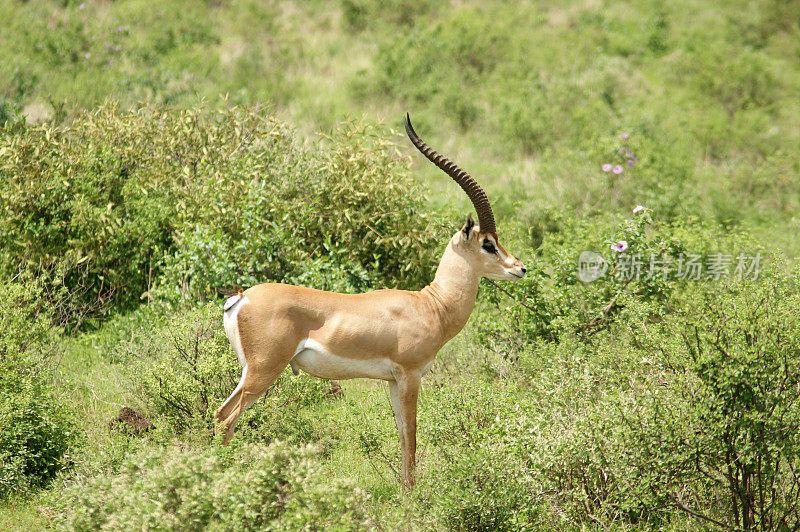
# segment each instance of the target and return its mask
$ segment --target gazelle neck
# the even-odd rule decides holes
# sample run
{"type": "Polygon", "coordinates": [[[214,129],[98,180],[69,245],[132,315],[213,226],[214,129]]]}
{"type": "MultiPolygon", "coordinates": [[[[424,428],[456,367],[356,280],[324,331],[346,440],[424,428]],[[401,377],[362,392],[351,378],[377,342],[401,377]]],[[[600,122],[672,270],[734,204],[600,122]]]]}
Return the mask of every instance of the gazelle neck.
{"type": "MultiPolygon", "coordinates": [[[[477,294],[480,277],[464,252],[460,252],[455,249],[453,239],[448,244],[437,269],[433,282],[421,290],[421,294],[430,301],[440,319],[442,326],[443,341],[447,341],[456,335],[465,325],[473,309],[477,294]]],[[[455,238],[461,238],[458,234],[455,238]]]]}

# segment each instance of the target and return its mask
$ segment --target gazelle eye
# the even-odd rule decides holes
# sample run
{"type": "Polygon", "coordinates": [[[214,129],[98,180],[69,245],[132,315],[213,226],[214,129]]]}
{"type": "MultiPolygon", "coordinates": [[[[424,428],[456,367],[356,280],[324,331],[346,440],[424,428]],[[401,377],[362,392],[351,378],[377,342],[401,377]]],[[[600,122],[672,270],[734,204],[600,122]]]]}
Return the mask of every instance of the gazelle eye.
{"type": "Polygon", "coordinates": [[[489,240],[485,240],[482,245],[483,250],[487,252],[492,254],[496,254],[498,252],[497,251],[495,247],[489,240]]]}

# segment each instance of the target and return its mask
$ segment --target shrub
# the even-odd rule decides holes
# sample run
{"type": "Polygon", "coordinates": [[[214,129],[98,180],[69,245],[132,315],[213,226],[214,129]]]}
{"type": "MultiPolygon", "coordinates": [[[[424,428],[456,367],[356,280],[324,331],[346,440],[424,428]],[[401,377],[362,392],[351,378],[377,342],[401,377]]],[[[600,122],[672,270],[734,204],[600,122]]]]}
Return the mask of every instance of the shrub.
{"type": "Polygon", "coordinates": [[[774,271],[761,281],[728,282],[717,288],[700,288],[698,296],[687,299],[675,312],[656,318],[644,309],[596,338],[590,354],[585,346],[572,353],[556,350],[570,360],[560,372],[582,370],[587,377],[574,389],[560,391],[556,403],[572,406],[549,413],[539,450],[530,455],[543,491],[553,493],[554,503],[577,522],[595,519],[661,526],[673,520],[691,518],[703,523],[746,530],[779,530],[796,527],[800,519],[796,502],[800,493],[798,430],[800,426],[800,348],[797,344],[800,303],[795,279],[774,271]]]}
{"type": "Polygon", "coordinates": [[[523,463],[495,448],[488,444],[475,449],[460,449],[445,462],[432,478],[426,479],[419,489],[431,509],[448,529],[465,531],[522,530],[531,528],[537,518],[538,508],[531,488],[530,477],[523,463]]]}
{"type": "Polygon", "coordinates": [[[13,493],[24,493],[32,488],[43,486],[68,464],[65,454],[76,435],[67,409],[62,405],[45,379],[52,357],[61,352],[60,331],[52,323],[55,311],[42,296],[44,291],[42,283],[22,279],[0,285],[0,296],[4,304],[0,307],[0,326],[3,332],[0,336],[0,437],[0,500],[13,493]]]}
{"type": "Polygon", "coordinates": [[[365,509],[366,497],[359,489],[344,481],[331,482],[321,470],[316,451],[311,447],[297,448],[276,442],[267,447],[250,445],[236,448],[199,450],[176,447],[147,449],[125,460],[118,471],[99,475],[70,487],[58,501],[61,511],[59,525],[68,530],[112,529],[209,530],[320,529],[332,527],[343,530],[362,528],[369,523],[365,509]]]}
{"type": "MultiPolygon", "coordinates": [[[[738,233],[726,233],[717,227],[694,220],[679,219],[668,223],[654,218],[651,210],[642,208],[627,219],[612,217],[572,217],[549,212],[549,228],[532,229],[531,240],[540,240],[539,255],[531,267],[527,278],[514,284],[504,285],[503,289],[525,305],[513,305],[503,311],[506,318],[498,322],[493,315],[484,315],[485,325],[481,322],[481,336],[486,343],[497,349],[506,349],[509,355],[538,340],[555,341],[573,334],[587,341],[598,332],[627,317],[627,308],[639,313],[643,305],[650,305],[654,314],[667,313],[682,301],[688,286],[696,282],[680,276],[678,270],[692,258],[706,266],[717,255],[728,257],[727,276],[731,278],[748,274],[743,270],[737,274],[737,257],[744,253],[755,254],[759,249],[745,249],[750,238],[738,233]],[[579,266],[582,253],[588,251],[599,255],[604,261],[598,268],[596,278],[581,280],[579,266]],[[625,250],[616,251],[611,247],[624,242],[625,250]]],[[[490,296],[496,303],[500,301],[500,292],[490,288],[490,296]]],[[[701,270],[701,278],[707,282],[709,270],[701,270]]]]}
{"type": "Polygon", "coordinates": [[[78,116],[70,126],[36,125],[0,136],[0,268],[7,276],[21,269],[64,271],[64,284],[81,297],[72,302],[74,315],[88,309],[94,315],[135,307],[151,286],[158,283],[156,294],[169,300],[210,298],[214,287],[270,281],[297,280],[339,289],[362,290],[373,283],[419,287],[428,279],[433,254],[439,251],[423,210],[424,194],[409,176],[408,164],[367,126],[351,125],[335,133],[316,154],[296,148],[290,131],[263,111],[229,108],[221,111],[149,109],[125,113],[112,104],[78,116]]]}
{"type": "Polygon", "coordinates": [[[424,440],[436,449],[436,455],[426,467],[428,474],[422,477],[418,495],[421,504],[450,530],[524,530],[553,528],[542,514],[543,505],[529,457],[538,430],[530,415],[529,398],[507,388],[498,393],[497,388],[504,388],[496,382],[477,383],[477,379],[470,379],[469,405],[437,400],[439,414],[432,412],[424,417],[424,440]],[[441,421],[446,422],[444,427],[435,427],[441,421]],[[458,426],[448,427],[455,420],[458,426]]]}
{"type": "MultiPolygon", "coordinates": [[[[713,477],[725,512],[725,523],[745,529],[776,530],[800,526],[800,473],[800,340],[800,301],[796,279],[783,277],[766,279],[762,284],[743,283],[705,294],[703,300],[689,312],[676,328],[684,343],[682,357],[676,357],[675,369],[676,373],[689,373],[693,378],[692,386],[677,389],[680,396],[695,413],[694,433],[670,442],[675,446],[664,450],[683,457],[689,478],[713,477]]],[[[676,505],[682,506],[679,497],[672,493],[676,505]]]]}
{"type": "Polygon", "coordinates": [[[187,154],[197,147],[198,128],[191,128],[192,118],[176,112],[122,114],[113,105],[81,116],[70,126],[56,127],[44,124],[27,128],[0,139],[0,173],[3,177],[0,190],[2,269],[5,274],[22,269],[43,268],[56,271],[60,265],[74,266],[80,264],[82,268],[70,268],[63,282],[71,288],[85,287],[86,292],[73,310],[78,314],[82,307],[107,309],[112,304],[133,305],[145,290],[163,250],[170,247],[181,169],[187,154]]]}
{"type": "Polygon", "coordinates": [[[133,392],[143,399],[150,409],[180,433],[190,428],[211,427],[213,412],[233,390],[239,378],[241,368],[230,347],[221,322],[221,308],[210,304],[196,310],[177,315],[159,326],[149,322],[128,342],[119,344],[112,356],[128,364],[135,370],[131,371],[133,392]]]}
{"type": "Polygon", "coordinates": [[[288,143],[259,156],[259,161],[243,161],[226,175],[213,174],[189,209],[196,214],[179,229],[175,252],[166,259],[163,277],[153,294],[171,301],[196,300],[210,297],[218,286],[248,286],[265,281],[283,281],[339,291],[363,291],[377,284],[417,289],[429,281],[432,264],[439,246],[430,218],[423,212],[424,194],[408,175],[408,161],[397,157],[390,144],[376,135],[373,128],[354,123],[339,130],[330,138],[315,160],[295,154],[288,143]]]}
{"type": "Polygon", "coordinates": [[[47,286],[44,280],[37,280],[26,277],[20,277],[0,285],[0,297],[4,303],[0,310],[0,365],[4,372],[13,371],[21,375],[36,375],[47,367],[53,357],[62,351],[60,328],[53,323],[58,317],[57,309],[50,304],[47,295],[55,292],[58,287],[47,286]]]}
{"type": "Polygon", "coordinates": [[[66,453],[75,439],[76,434],[66,409],[54,396],[52,391],[44,383],[33,377],[26,378],[6,370],[0,374],[0,466],[0,500],[12,494],[24,493],[33,488],[44,486],[70,463],[66,453]]]}
{"type": "Polygon", "coordinates": [[[424,391],[426,399],[421,405],[418,437],[424,450],[425,460],[415,498],[424,510],[437,520],[437,525],[453,530],[509,530],[544,529],[549,527],[539,522],[541,505],[535,491],[528,455],[535,432],[529,416],[529,399],[512,383],[496,377],[488,378],[472,374],[461,377],[462,382],[452,383],[452,375],[446,384],[428,384],[424,391]]]}

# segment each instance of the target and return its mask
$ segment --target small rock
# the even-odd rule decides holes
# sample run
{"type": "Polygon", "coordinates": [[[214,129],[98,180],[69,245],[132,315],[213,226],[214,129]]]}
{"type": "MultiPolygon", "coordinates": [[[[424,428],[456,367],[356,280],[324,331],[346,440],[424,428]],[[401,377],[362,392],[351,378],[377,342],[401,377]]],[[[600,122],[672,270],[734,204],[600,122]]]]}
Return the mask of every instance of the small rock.
{"type": "Polygon", "coordinates": [[[331,381],[330,389],[326,392],[326,396],[330,398],[339,398],[343,397],[344,393],[342,388],[340,384],[336,381],[331,381]]]}
{"type": "Polygon", "coordinates": [[[36,506],[36,509],[39,514],[45,518],[50,520],[54,520],[55,518],[54,512],[51,508],[43,506],[36,506]]]}
{"type": "Polygon", "coordinates": [[[129,407],[126,406],[121,409],[119,414],[109,422],[109,429],[119,431],[123,433],[134,435],[142,435],[155,427],[149,420],[129,407]]]}

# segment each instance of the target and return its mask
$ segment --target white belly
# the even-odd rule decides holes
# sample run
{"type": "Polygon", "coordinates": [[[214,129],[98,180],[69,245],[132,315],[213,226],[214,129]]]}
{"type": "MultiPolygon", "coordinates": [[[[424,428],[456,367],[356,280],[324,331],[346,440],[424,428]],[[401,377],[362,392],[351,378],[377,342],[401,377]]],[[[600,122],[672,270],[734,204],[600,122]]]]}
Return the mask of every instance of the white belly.
{"type": "Polygon", "coordinates": [[[386,380],[393,380],[392,363],[389,359],[383,358],[365,360],[339,356],[329,352],[319,343],[309,338],[301,341],[297,348],[296,353],[290,362],[292,369],[296,374],[298,369],[316,377],[328,379],[372,378],[386,380]]]}

